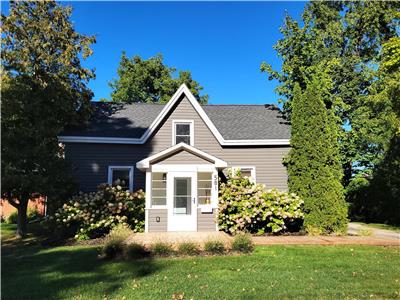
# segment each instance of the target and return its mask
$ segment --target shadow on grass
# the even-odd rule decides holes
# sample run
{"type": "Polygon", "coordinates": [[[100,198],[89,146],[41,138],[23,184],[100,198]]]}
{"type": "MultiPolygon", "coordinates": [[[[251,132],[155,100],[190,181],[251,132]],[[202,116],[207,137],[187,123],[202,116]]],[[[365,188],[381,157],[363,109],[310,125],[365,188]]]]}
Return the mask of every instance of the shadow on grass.
{"type": "Polygon", "coordinates": [[[160,270],[160,265],[151,260],[135,261],[106,261],[98,258],[98,249],[94,247],[62,247],[45,249],[38,245],[22,245],[16,246],[2,245],[2,299],[52,299],[69,298],[76,296],[70,293],[87,293],[87,289],[92,289],[93,298],[109,295],[121,287],[123,282],[128,278],[133,280],[150,275],[160,270]]]}

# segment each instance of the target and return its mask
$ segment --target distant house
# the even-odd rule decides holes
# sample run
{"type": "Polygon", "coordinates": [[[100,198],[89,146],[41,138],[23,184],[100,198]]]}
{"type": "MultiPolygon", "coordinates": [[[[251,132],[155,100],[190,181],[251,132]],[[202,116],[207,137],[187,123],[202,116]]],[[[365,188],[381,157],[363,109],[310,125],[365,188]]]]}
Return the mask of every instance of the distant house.
{"type": "Polygon", "coordinates": [[[70,129],[59,136],[59,141],[65,144],[65,157],[73,164],[75,175],[82,191],[93,191],[101,183],[118,184],[132,191],[141,188],[146,191],[146,215],[145,232],[164,231],[217,231],[215,219],[218,202],[218,175],[226,174],[228,168],[241,170],[243,175],[251,177],[255,182],[280,189],[287,189],[287,172],[281,161],[289,149],[290,129],[277,108],[267,105],[200,105],[186,86],[182,85],[166,105],[154,104],[128,104],[94,103],[95,111],[89,125],[83,129],[70,129]]]}

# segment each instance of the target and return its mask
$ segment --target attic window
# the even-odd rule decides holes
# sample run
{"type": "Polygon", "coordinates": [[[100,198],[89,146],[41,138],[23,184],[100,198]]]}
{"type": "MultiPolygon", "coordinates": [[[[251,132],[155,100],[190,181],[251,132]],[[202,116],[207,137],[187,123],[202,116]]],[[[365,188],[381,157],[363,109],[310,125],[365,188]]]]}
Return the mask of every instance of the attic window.
{"type": "Polygon", "coordinates": [[[194,141],[193,134],[193,121],[175,120],[173,122],[173,145],[178,144],[182,142],[193,146],[193,139],[194,141]]]}

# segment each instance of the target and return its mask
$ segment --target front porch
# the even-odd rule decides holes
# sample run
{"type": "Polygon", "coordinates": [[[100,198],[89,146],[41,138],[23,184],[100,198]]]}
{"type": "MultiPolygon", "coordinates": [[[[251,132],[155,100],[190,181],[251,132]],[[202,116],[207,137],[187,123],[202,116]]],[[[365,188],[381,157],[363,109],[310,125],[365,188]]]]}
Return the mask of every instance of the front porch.
{"type": "Polygon", "coordinates": [[[218,231],[216,219],[218,206],[218,172],[227,167],[227,163],[211,155],[184,143],[180,143],[137,163],[137,168],[146,173],[145,233],[158,232],[207,232],[218,231]]]}

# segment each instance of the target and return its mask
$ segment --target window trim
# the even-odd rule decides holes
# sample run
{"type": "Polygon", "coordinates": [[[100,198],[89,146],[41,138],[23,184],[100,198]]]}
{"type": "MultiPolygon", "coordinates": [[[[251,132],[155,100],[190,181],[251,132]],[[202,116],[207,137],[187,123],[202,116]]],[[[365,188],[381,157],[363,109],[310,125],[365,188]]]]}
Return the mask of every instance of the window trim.
{"type": "Polygon", "coordinates": [[[232,166],[231,169],[231,175],[234,175],[235,171],[239,169],[251,169],[251,178],[250,178],[252,182],[256,183],[256,167],[254,166],[232,166]]]}
{"type": "Polygon", "coordinates": [[[194,120],[187,120],[176,119],[172,120],[172,146],[176,145],[176,125],[179,124],[189,124],[190,126],[190,146],[194,146],[194,120]]]}
{"type": "Polygon", "coordinates": [[[108,184],[111,185],[112,185],[112,178],[113,170],[129,170],[129,191],[132,192],[133,192],[133,185],[134,171],[134,167],[132,166],[108,166],[108,184]]]}

